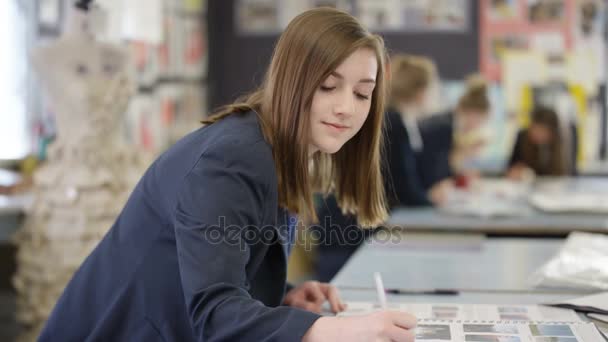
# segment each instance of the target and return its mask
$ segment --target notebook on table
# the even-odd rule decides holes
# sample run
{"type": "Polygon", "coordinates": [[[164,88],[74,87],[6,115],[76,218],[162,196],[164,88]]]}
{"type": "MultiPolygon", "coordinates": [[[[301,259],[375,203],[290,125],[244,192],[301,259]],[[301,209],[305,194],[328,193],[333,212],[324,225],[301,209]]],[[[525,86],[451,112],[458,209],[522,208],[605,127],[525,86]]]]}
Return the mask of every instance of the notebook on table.
{"type": "MultiPolygon", "coordinates": [[[[389,305],[388,309],[403,311],[413,314],[418,318],[418,325],[416,329],[416,341],[433,342],[461,341],[482,342],[597,342],[605,340],[593,323],[584,321],[575,311],[569,309],[532,305],[446,304],[394,303],[389,305]]],[[[347,316],[367,314],[380,310],[379,306],[371,302],[348,302],[347,310],[338,315],[347,316]]]]}

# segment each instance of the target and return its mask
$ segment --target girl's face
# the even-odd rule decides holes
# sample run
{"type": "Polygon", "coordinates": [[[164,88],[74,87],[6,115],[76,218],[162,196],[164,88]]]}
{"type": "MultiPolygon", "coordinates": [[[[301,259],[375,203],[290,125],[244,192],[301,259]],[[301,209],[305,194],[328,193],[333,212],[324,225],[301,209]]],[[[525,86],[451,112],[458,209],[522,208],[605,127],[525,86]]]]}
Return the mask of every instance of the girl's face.
{"type": "Polygon", "coordinates": [[[484,111],[479,110],[467,109],[460,109],[458,114],[457,123],[459,131],[463,133],[474,131],[478,129],[487,122],[488,117],[488,113],[484,111]]]}
{"type": "Polygon", "coordinates": [[[544,145],[549,144],[552,140],[552,136],[551,132],[549,128],[542,124],[536,123],[532,123],[529,128],[528,132],[530,140],[536,145],[544,145]]]}
{"type": "Polygon", "coordinates": [[[344,60],[319,87],[314,94],[310,111],[310,145],[309,150],[311,154],[317,151],[328,153],[335,153],[361,129],[370,111],[372,96],[375,85],[378,66],[376,56],[373,50],[366,48],[362,48],[357,50],[344,60]]]}
{"type": "Polygon", "coordinates": [[[415,96],[413,100],[413,105],[414,105],[421,110],[420,111],[424,108],[427,102],[428,98],[429,89],[427,87],[418,91],[415,96]]]}

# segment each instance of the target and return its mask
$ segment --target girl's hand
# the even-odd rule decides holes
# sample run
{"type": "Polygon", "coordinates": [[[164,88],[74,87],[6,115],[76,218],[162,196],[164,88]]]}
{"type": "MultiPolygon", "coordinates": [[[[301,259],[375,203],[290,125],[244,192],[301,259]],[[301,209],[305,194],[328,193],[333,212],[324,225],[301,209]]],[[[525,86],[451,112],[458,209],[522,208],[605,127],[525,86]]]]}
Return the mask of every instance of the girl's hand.
{"type": "Polygon", "coordinates": [[[289,291],[286,295],[284,301],[285,305],[296,307],[317,313],[321,313],[322,306],[325,301],[329,301],[331,309],[335,314],[344,310],[345,310],[346,306],[341,300],[337,288],[334,286],[326,283],[322,283],[315,281],[308,281],[289,291]]]}

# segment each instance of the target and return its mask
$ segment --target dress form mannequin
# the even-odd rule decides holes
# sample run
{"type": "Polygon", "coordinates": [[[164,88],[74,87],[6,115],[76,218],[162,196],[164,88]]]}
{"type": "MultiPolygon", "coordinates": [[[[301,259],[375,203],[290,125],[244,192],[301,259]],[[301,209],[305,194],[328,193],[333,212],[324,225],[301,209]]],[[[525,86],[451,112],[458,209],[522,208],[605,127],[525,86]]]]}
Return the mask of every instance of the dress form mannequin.
{"type": "Polygon", "coordinates": [[[32,52],[31,62],[48,97],[56,119],[57,137],[49,148],[48,160],[34,175],[34,203],[28,211],[25,223],[14,239],[18,246],[17,271],[13,281],[18,293],[17,320],[27,328],[19,340],[28,341],[35,339],[65,286],[75,271],[112,224],[141,173],[146,163],[138,152],[123,143],[120,127],[130,97],[134,90],[134,84],[130,81],[127,55],[121,47],[97,42],[92,32],[92,16],[90,11],[74,8],[69,16],[65,32],[59,39],[32,52]]]}

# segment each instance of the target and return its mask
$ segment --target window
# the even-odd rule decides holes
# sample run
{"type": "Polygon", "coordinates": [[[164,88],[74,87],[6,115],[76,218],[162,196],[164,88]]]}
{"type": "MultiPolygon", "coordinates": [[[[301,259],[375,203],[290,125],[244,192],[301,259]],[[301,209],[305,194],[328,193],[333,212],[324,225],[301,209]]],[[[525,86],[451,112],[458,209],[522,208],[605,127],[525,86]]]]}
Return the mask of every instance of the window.
{"type": "Polygon", "coordinates": [[[27,53],[27,17],[20,11],[16,1],[1,0],[0,5],[0,21],[7,28],[0,30],[0,160],[12,160],[24,158],[31,150],[30,131],[28,127],[27,92],[28,88],[27,75],[28,68],[27,53]]]}

